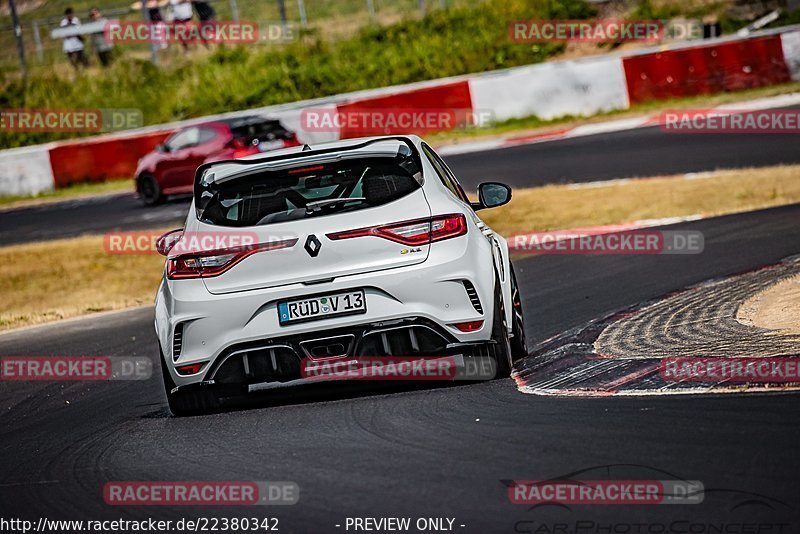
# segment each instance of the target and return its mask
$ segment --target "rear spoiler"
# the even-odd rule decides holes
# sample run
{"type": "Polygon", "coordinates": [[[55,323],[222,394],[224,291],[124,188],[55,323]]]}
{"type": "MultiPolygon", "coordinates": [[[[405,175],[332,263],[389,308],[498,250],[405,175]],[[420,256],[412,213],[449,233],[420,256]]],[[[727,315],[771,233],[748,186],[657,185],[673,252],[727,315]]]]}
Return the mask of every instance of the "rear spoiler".
{"type": "Polygon", "coordinates": [[[216,166],[231,165],[251,166],[302,158],[311,158],[322,155],[358,150],[377,143],[394,140],[403,143],[410,151],[409,155],[414,161],[418,170],[422,171],[422,161],[418,150],[410,138],[403,136],[390,136],[377,138],[357,144],[314,150],[304,145],[302,151],[254,159],[229,159],[206,163],[199,166],[196,171],[194,182],[196,189],[205,173],[209,169],[216,166]]]}
{"type": "MultiPolygon", "coordinates": [[[[422,186],[422,161],[419,152],[410,138],[402,136],[378,138],[352,145],[313,150],[305,144],[301,151],[254,159],[232,159],[206,163],[199,166],[196,171],[194,183],[194,192],[195,206],[199,219],[207,204],[219,186],[214,185],[225,181],[226,176],[218,182],[206,174],[210,169],[225,165],[233,165],[249,167],[273,163],[285,162],[289,164],[275,168],[266,168],[265,171],[274,171],[290,166],[293,160],[298,160],[298,164],[315,163],[309,160],[335,154],[346,155],[374,144],[392,140],[401,142],[401,146],[396,153],[386,152],[381,153],[382,156],[402,156],[405,162],[409,162],[416,167],[414,171],[407,169],[422,186]],[[408,149],[407,154],[402,148],[408,149]]],[[[378,152],[368,153],[353,154],[353,157],[363,157],[376,156],[378,152]]],[[[245,172],[240,174],[235,173],[230,176],[231,179],[247,176],[252,173],[245,172]]]]}

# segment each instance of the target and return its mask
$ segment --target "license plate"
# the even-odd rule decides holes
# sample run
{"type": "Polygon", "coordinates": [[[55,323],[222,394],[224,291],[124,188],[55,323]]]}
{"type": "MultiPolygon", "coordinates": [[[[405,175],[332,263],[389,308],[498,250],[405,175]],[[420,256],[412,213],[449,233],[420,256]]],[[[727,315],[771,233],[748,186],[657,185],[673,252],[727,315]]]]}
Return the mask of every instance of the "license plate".
{"type": "Polygon", "coordinates": [[[366,304],[365,295],[363,290],[352,291],[284,301],[278,303],[278,318],[281,325],[298,322],[325,319],[331,317],[345,315],[366,313],[366,304]]]}

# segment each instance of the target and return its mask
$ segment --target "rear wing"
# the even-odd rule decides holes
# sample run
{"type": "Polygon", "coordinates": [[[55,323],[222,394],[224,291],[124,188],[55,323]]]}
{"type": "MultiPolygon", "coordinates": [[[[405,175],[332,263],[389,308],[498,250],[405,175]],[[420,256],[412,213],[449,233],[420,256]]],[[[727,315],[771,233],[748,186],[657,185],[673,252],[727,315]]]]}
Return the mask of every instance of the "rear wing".
{"type": "Polygon", "coordinates": [[[412,174],[422,173],[422,162],[419,152],[411,139],[404,136],[390,136],[377,138],[351,145],[334,147],[314,150],[305,144],[301,151],[252,159],[230,159],[206,163],[199,166],[195,174],[195,194],[198,194],[198,186],[202,185],[207,187],[216,182],[221,182],[252,174],[238,170],[226,169],[230,171],[218,177],[208,171],[215,168],[219,169],[225,166],[241,166],[246,172],[246,167],[261,166],[258,171],[279,169],[316,162],[327,156],[333,156],[330,160],[346,159],[350,157],[379,156],[393,156],[413,159],[416,169],[412,174]],[[396,152],[380,151],[374,153],[354,152],[375,144],[393,140],[402,143],[396,152]]]}

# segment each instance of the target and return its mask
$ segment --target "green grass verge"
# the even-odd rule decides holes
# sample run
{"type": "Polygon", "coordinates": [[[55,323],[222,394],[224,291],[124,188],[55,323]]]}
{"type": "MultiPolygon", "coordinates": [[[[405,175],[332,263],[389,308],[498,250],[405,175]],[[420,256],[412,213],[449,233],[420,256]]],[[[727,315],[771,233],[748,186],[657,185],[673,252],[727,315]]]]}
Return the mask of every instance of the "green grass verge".
{"type": "Polygon", "coordinates": [[[116,192],[133,191],[133,184],[131,178],[123,179],[120,178],[104,182],[94,183],[84,183],[71,185],[67,187],[41,193],[37,195],[0,196],[0,207],[5,208],[11,208],[19,206],[42,203],[86,196],[94,196],[116,192]]]}

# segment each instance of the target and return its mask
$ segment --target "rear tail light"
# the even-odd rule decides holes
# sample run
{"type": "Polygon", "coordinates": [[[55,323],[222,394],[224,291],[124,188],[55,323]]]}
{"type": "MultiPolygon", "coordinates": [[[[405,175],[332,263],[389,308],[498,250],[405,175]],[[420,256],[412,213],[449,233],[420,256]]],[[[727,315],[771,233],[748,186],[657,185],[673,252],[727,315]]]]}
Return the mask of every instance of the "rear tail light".
{"type": "Polygon", "coordinates": [[[479,330],[483,327],[484,321],[482,320],[476,320],[478,321],[473,321],[457,323],[451,325],[455,327],[460,331],[466,333],[473,332],[479,330]]]}
{"type": "Polygon", "coordinates": [[[247,144],[244,139],[240,138],[233,138],[228,144],[230,148],[233,148],[232,158],[236,159],[254,154],[259,152],[257,145],[247,144]]]}
{"type": "Polygon", "coordinates": [[[184,376],[193,375],[199,373],[203,368],[207,362],[201,362],[199,363],[189,364],[176,367],[176,371],[179,375],[184,376]]]}
{"type": "Polygon", "coordinates": [[[358,229],[326,234],[329,239],[336,240],[368,236],[379,237],[403,244],[410,245],[422,245],[463,235],[467,233],[466,220],[464,214],[451,214],[429,218],[412,220],[392,224],[358,229]]]}
{"type": "Polygon", "coordinates": [[[236,149],[232,154],[232,159],[236,159],[255,154],[259,152],[259,150],[253,147],[254,148],[236,149]]]}
{"type": "Polygon", "coordinates": [[[167,278],[172,279],[184,279],[213,277],[222,274],[247,257],[255,253],[292,247],[296,244],[297,238],[286,240],[241,247],[208,251],[171,257],[167,259],[167,278]]]}

